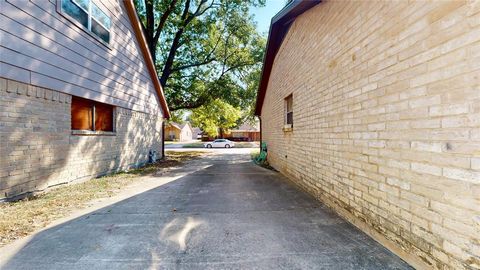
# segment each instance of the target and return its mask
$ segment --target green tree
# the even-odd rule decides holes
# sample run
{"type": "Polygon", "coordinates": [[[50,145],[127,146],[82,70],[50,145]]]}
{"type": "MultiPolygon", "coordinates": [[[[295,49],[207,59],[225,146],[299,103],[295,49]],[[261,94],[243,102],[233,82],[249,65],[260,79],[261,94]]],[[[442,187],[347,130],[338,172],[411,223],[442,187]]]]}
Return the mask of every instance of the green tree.
{"type": "Polygon", "coordinates": [[[247,123],[254,124],[256,120],[254,113],[255,109],[255,103],[261,77],[261,68],[254,70],[247,75],[245,79],[245,90],[241,92],[242,94],[242,98],[245,102],[245,104],[242,104],[243,114],[241,119],[238,124],[247,123]]]}
{"type": "Polygon", "coordinates": [[[178,111],[171,112],[171,116],[169,120],[172,122],[181,123],[183,123],[185,120],[186,113],[185,110],[176,110],[178,111]]]}
{"type": "Polygon", "coordinates": [[[237,120],[241,118],[242,112],[238,109],[220,99],[216,99],[193,110],[190,118],[194,126],[200,127],[202,130],[210,136],[215,137],[219,135],[223,136],[223,132],[237,125],[237,120]]]}
{"type": "Polygon", "coordinates": [[[261,69],[265,45],[265,39],[256,30],[254,22],[248,11],[251,6],[264,5],[265,0],[136,0],[136,8],[143,25],[150,51],[154,57],[158,74],[162,83],[169,106],[172,111],[197,108],[219,98],[236,107],[247,108],[254,100],[245,100],[245,93],[247,86],[246,80],[251,73],[261,69]]]}

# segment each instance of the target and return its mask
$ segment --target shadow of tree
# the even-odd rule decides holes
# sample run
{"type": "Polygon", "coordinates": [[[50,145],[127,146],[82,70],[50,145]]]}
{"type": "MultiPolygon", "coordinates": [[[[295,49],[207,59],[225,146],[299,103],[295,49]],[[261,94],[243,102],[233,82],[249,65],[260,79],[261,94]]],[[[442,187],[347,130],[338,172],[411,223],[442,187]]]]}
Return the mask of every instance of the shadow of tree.
{"type": "Polygon", "coordinates": [[[2,3],[2,37],[5,41],[5,58],[10,60],[12,69],[6,72],[12,80],[1,79],[0,134],[0,199],[16,196],[62,184],[89,179],[114,172],[144,165],[148,160],[150,151],[162,152],[161,119],[158,100],[122,2],[117,5],[101,3],[107,9],[112,9],[112,41],[109,47],[99,43],[86,31],[74,25],[57,11],[55,1],[12,1],[2,3]],[[70,104],[71,94],[116,105],[116,136],[77,136],[71,134],[70,104]],[[62,92],[52,91],[52,87],[62,92]],[[13,75],[17,70],[22,73],[13,75]]]}
{"type": "Polygon", "coordinates": [[[7,115],[6,121],[2,121],[0,134],[3,158],[0,164],[2,171],[0,182],[1,197],[10,197],[41,190],[56,185],[93,178],[117,171],[139,167],[147,163],[149,159],[149,154],[151,150],[161,153],[161,119],[146,114],[117,107],[115,111],[116,132],[114,136],[80,136],[71,134],[70,101],[70,96],[58,92],[13,81],[7,79],[5,89],[1,90],[3,100],[10,104],[2,107],[1,112],[7,115]]]}
{"type": "Polygon", "coordinates": [[[227,164],[225,155],[210,162],[210,166],[124,200],[38,233],[3,265],[3,269],[23,269],[27,268],[44,269],[66,268],[71,269],[102,269],[215,268],[312,268],[319,267],[348,269],[371,268],[394,269],[410,269],[404,262],[311,197],[297,189],[277,173],[256,166],[250,162],[235,161],[227,164]]]}

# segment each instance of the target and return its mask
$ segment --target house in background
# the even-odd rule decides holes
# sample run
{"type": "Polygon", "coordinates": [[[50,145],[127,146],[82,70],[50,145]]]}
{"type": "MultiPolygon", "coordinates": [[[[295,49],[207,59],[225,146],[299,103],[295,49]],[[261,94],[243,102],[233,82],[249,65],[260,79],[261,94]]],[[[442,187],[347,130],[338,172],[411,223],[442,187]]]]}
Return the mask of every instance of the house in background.
{"type": "Polygon", "coordinates": [[[56,1],[0,1],[0,12],[2,16],[0,46],[0,158],[0,200],[68,182],[96,177],[100,175],[141,165],[156,157],[162,157],[162,122],[169,117],[169,112],[141,26],[135,12],[132,0],[120,1],[85,0],[81,1],[60,0],[56,1]]]}
{"type": "Polygon", "coordinates": [[[267,143],[269,164],[414,266],[420,269],[477,269],[480,264],[480,15],[480,4],[474,1],[303,1],[294,0],[275,16],[272,21],[256,106],[256,115],[261,116],[262,140],[267,143]]]}
{"type": "Polygon", "coordinates": [[[165,130],[165,140],[174,141],[191,141],[193,137],[193,130],[189,122],[184,122],[186,123],[180,124],[175,122],[171,122],[166,125],[165,130]]]}
{"type": "Polygon", "coordinates": [[[224,136],[230,139],[237,141],[259,141],[260,139],[260,127],[259,122],[256,122],[256,123],[252,125],[247,123],[245,123],[238,127],[228,131],[230,132],[224,136]]]}
{"type": "Polygon", "coordinates": [[[197,140],[197,139],[201,139],[202,135],[202,133],[203,133],[201,129],[197,127],[193,127],[192,131],[193,129],[192,139],[197,140]]]}

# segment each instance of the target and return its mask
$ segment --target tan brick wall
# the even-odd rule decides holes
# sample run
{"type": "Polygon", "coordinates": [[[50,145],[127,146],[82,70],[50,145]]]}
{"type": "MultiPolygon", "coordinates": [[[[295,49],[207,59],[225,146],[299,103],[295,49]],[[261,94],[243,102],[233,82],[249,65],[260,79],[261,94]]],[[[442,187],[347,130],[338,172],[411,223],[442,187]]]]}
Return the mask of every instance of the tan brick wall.
{"type": "Polygon", "coordinates": [[[295,182],[411,262],[420,267],[467,269],[480,267],[480,1],[374,1],[325,1],[298,17],[291,27],[276,57],[262,110],[262,124],[263,138],[268,146],[268,159],[271,165],[288,176],[295,182]],[[284,124],[284,98],[293,93],[294,129],[290,132],[281,131],[284,124]]]}
{"type": "Polygon", "coordinates": [[[111,172],[123,170],[145,164],[148,160],[150,150],[157,151],[157,156],[161,158],[162,144],[161,128],[162,122],[161,116],[146,114],[119,107],[115,107],[115,121],[116,131],[113,136],[85,135],[72,135],[71,126],[71,96],[63,93],[10,80],[0,77],[0,199],[14,196],[31,191],[42,190],[50,186],[96,177],[111,172]]]}

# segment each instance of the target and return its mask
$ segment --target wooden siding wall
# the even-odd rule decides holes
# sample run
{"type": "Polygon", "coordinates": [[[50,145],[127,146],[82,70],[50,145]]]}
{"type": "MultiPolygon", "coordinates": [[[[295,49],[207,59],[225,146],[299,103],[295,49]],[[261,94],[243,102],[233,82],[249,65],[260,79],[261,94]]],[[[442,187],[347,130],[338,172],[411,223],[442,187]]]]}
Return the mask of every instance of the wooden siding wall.
{"type": "Polygon", "coordinates": [[[57,0],[34,0],[30,1],[10,0],[1,0],[0,6],[0,77],[6,78],[30,84],[52,89],[69,94],[148,113],[157,113],[161,111],[156,93],[122,1],[108,0],[94,0],[95,3],[110,14],[112,23],[110,46],[106,46],[97,40],[89,33],[76,25],[57,12],[57,0]]]}
{"type": "Polygon", "coordinates": [[[231,137],[235,138],[239,138],[243,137],[245,138],[249,138],[250,141],[259,141],[260,139],[260,132],[252,131],[248,132],[244,132],[232,131],[230,135],[231,137]]]}

